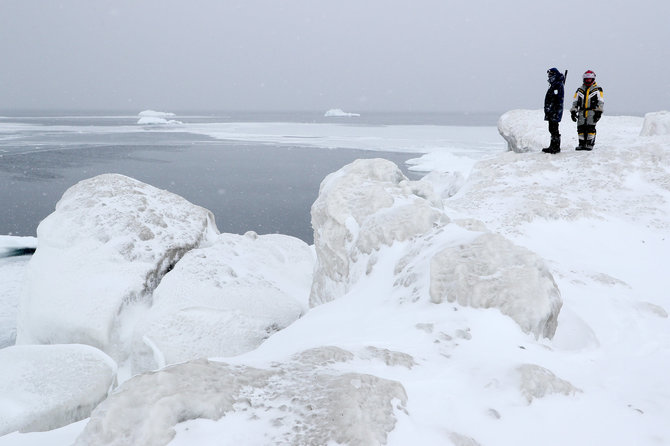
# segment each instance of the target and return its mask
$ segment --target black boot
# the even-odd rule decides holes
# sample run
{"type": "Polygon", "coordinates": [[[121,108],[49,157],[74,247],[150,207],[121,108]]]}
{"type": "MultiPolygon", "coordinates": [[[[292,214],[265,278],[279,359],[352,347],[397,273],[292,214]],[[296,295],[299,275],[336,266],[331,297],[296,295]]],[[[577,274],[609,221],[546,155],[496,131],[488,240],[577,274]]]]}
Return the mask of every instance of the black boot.
{"type": "Polygon", "coordinates": [[[578,151],[585,150],[592,150],[586,144],[585,140],[581,139],[579,141],[579,145],[574,149],[578,151]]]}
{"type": "Polygon", "coordinates": [[[560,137],[552,137],[551,142],[549,147],[541,149],[545,153],[555,154],[560,152],[560,137]]]}

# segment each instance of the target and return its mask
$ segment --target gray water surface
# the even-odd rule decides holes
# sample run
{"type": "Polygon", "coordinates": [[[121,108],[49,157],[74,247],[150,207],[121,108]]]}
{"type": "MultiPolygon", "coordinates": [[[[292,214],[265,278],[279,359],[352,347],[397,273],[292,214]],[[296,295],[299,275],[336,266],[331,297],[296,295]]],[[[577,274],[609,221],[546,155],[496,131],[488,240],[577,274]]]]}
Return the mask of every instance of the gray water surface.
{"type": "Polygon", "coordinates": [[[310,220],[310,207],[317,197],[320,183],[330,173],[359,158],[385,158],[394,162],[409,176],[404,163],[418,154],[340,149],[326,149],[255,144],[214,140],[205,136],[182,133],[130,133],[72,136],[65,137],[43,134],[13,142],[4,140],[0,145],[0,234],[34,236],[39,222],[52,212],[64,191],[79,181],[104,173],[119,173],[177,194],[213,212],[220,231],[241,234],[251,230],[260,234],[277,233],[295,236],[311,244],[313,236],[310,220]]]}

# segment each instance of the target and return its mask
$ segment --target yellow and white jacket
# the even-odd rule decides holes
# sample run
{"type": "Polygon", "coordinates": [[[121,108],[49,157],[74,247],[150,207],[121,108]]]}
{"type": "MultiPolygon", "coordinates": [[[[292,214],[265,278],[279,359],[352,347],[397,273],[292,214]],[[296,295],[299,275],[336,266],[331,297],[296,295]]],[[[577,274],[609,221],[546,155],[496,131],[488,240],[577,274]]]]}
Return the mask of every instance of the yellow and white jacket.
{"type": "Polygon", "coordinates": [[[578,125],[595,125],[596,121],[594,119],[595,112],[603,113],[604,102],[603,89],[594,82],[591,86],[582,85],[577,90],[574,96],[574,101],[570,110],[577,113],[578,119],[578,125]]]}

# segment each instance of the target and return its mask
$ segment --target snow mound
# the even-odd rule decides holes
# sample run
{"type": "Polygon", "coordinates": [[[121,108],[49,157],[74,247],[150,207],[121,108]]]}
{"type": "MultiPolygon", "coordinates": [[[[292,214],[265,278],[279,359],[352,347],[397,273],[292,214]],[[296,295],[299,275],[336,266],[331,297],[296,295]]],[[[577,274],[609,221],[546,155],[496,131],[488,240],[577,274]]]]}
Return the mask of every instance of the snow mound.
{"type": "Polygon", "coordinates": [[[153,306],[136,329],[133,357],[135,373],[197,358],[234,356],[254,349],[273,333],[286,327],[298,318],[307,307],[313,268],[313,254],[309,246],[297,238],[281,235],[257,235],[251,232],[244,235],[221,234],[211,246],[189,251],[163,279],[153,294],[153,306]]]}
{"type": "Polygon", "coordinates": [[[516,321],[525,332],[534,334],[537,338],[541,336],[550,338],[554,335],[561,306],[560,292],[553,278],[540,257],[524,248],[515,245],[500,235],[488,233],[480,236],[469,243],[444,248],[432,258],[430,266],[430,294],[432,303],[441,303],[445,300],[476,308],[496,308],[516,321]]]}
{"type": "Polygon", "coordinates": [[[51,430],[88,417],[97,404],[106,398],[109,390],[115,383],[116,365],[112,359],[97,349],[82,345],[34,345],[30,346],[16,346],[0,349],[0,436],[17,430],[25,432],[51,430]]]}
{"type": "Polygon", "coordinates": [[[159,117],[147,116],[145,117],[141,117],[136,124],[141,125],[176,125],[183,124],[183,122],[175,120],[169,120],[159,117]]]}
{"type": "Polygon", "coordinates": [[[175,116],[175,113],[157,111],[151,110],[144,110],[138,114],[138,116],[143,117],[149,117],[166,118],[175,116]]]}
{"type": "Polygon", "coordinates": [[[448,222],[448,217],[442,212],[440,199],[436,197],[430,184],[422,181],[409,181],[394,163],[383,159],[369,159],[355,161],[326,177],[321,184],[319,195],[311,210],[317,260],[310,298],[310,305],[314,306],[340,297],[372,267],[373,263],[358,262],[359,257],[369,255],[381,248],[424,234],[448,222]]]}
{"type": "Polygon", "coordinates": [[[645,114],[643,125],[640,134],[642,136],[667,135],[670,134],[670,112],[666,111],[662,111],[658,112],[650,113],[645,114]]]}
{"type": "Polygon", "coordinates": [[[150,300],[151,294],[163,276],[186,252],[215,237],[218,232],[211,212],[195,205],[178,196],[121,175],[105,174],[80,182],[66,191],[53,212],[37,227],[38,249],[27,266],[25,286],[22,293],[17,324],[17,344],[44,343],[81,343],[97,347],[119,360],[127,350],[121,335],[126,309],[150,300]]]}
{"type": "Polygon", "coordinates": [[[243,415],[245,421],[264,433],[264,444],[385,444],[388,434],[396,424],[396,410],[404,411],[407,400],[406,392],[400,383],[365,374],[340,372],[330,366],[348,360],[354,355],[343,350],[325,347],[302,353],[285,363],[275,363],[270,370],[199,360],[172,366],[158,372],[139,375],[127,381],[94,411],[88,424],[77,440],[76,445],[110,445],[141,444],[149,446],[165,445],[171,441],[175,434],[174,426],[179,422],[199,418],[218,420],[243,415]]]}
{"type": "Polygon", "coordinates": [[[357,113],[353,113],[345,112],[341,109],[337,108],[338,109],[331,109],[325,112],[324,116],[327,117],[358,117],[361,115],[357,113]]]}

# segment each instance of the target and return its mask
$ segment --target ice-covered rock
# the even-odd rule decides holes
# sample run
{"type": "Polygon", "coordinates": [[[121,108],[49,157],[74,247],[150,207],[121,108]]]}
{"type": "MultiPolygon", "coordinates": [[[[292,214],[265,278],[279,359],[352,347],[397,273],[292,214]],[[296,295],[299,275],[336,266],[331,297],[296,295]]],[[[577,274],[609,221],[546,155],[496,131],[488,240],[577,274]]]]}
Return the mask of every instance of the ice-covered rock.
{"type": "Polygon", "coordinates": [[[520,381],[519,388],[521,393],[526,399],[529,404],[535,399],[544,397],[549,394],[553,394],[557,393],[569,396],[581,391],[569,382],[558,377],[551,371],[543,367],[533,364],[525,364],[520,366],[516,369],[520,381]]]}
{"type": "Polygon", "coordinates": [[[252,232],[243,235],[221,234],[211,246],[189,251],[163,279],[154,292],[152,307],[136,329],[133,357],[134,371],[139,372],[198,358],[233,356],[254,349],[270,335],[294,322],[307,308],[314,262],[311,248],[301,240],[289,236],[274,234],[259,236],[252,232]]]}
{"type": "Polygon", "coordinates": [[[53,212],[38,226],[38,248],[28,265],[19,308],[17,327],[17,344],[81,343],[98,347],[116,359],[124,355],[127,331],[123,329],[125,319],[133,315],[132,307],[148,302],[153,291],[163,276],[188,251],[215,238],[218,233],[212,212],[190,203],[181,197],[121,175],[105,174],[80,182],[66,191],[53,212]]]}
{"type": "Polygon", "coordinates": [[[442,212],[440,199],[436,197],[430,184],[422,181],[409,181],[394,163],[381,159],[356,160],[356,161],[327,176],[321,184],[319,195],[311,210],[317,260],[310,298],[311,306],[330,301],[344,294],[373,264],[358,261],[363,256],[367,256],[384,246],[389,246],[398,241],[404,241],[426,233],[438,226],[446,224],[450,219],[442,212]]]}
{"type": "Polygon", "coordinates": [[[667,135],[670,134],[670,112],[666,111],[649,113],[645,114],[643,125],[640,134],[642,136],[667,135]]]}
{"type": "Polygon", "coordinates": [[[559,290],[551,274],[540,257],[526,249],[515,245],[500,235],[489,233],[477,237],[473,242],[444,248],[432,258],[430,266],[430,300],[435,303],[447,301],[477,308],[496,308],[516,321],[525,332],[531,333],[538,337],[553,337],[557,326],[557,320],[562,304],[559,290]]]}
{"type": "Polygon", "coordinates": [[[244,413],[245,431],[263,430],[265,444],[385,444],[388,434],[396,425],[396,412],[405,410],[407,395],[401,383],[365,374],[342,372],[328,366],[334,362],[347,361],[354,355],[345,351],[326,347],[305,352],[284,363],[275,363],[270,370],[198,360],[172,366],[157,372],[139,375],[127,381],[94,411],[88,424],[77,440],[76,445],[115,445],[138,444],[155,446],[168,444],[175,435],[174,426],[179,422],[199,418],[218,419],[244,413]]]}
{"type": "Polygon", "coordinates": [[[545,125],[543,126],[539,125],[545,122],[542,120],[541,111],[535,110],[512,110],[503,114],[499,119],[497,124],[500,135],[504,138],[508,145],[508,150],[520,153],[525,152],[538,151],[543,147],[543,143],[548,137],[548,131],[545,125]]]}
{"type": "Polygon", "coordinates": [[[99,350],[89,346],[74,345],[42,345],[16,346],[0,349],[0,436],[18,430],[23,432],[51,430],[88,417],[97,404],[106,398],[111,387],[115,384],[116,364],[112,359],[99,350]]]}
{"type": "Polygon", "coordinates": [[[346,112],[341,109],[337,108],[338,109],[331,109],[325,112],[324,116],[327,117],[358,117],[361,115],[357,113],[354,113],[346,112]]]}

